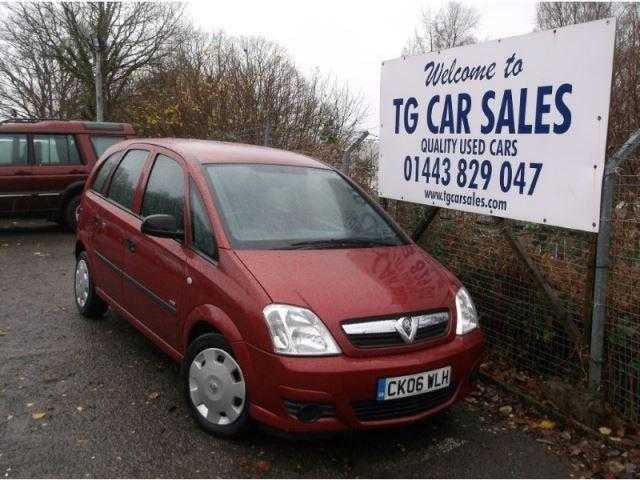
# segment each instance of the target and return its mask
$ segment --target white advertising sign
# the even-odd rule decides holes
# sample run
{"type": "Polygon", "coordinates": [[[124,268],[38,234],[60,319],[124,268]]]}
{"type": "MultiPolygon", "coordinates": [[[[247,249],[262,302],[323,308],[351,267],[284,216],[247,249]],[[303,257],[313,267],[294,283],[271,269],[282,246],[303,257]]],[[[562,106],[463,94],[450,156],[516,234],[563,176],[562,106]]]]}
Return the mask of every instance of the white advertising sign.
{"type": "Polygon", "coordinates": [[[379,183],[380,195],[388,198],[593,232],[599,230],[599,212],[608,120],[615,28],[614,18],[516,37],[382,62],[381,78],[381,117],[379,183]]]}

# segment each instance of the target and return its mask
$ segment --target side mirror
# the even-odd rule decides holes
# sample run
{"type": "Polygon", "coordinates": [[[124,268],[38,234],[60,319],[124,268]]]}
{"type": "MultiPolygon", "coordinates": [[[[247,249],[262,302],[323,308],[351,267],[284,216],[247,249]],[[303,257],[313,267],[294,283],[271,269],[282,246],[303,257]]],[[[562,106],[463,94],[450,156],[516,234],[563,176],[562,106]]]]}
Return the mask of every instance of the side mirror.
{"type": "Polygon", "coordinates": [[[178,225],[175,217],[171,215],[161,214],[156,214],[145,217],[141,225],[141,232],[147,235],[164,238],[170,238],[180,240],[184,239],[184,232],[178,225]]]}

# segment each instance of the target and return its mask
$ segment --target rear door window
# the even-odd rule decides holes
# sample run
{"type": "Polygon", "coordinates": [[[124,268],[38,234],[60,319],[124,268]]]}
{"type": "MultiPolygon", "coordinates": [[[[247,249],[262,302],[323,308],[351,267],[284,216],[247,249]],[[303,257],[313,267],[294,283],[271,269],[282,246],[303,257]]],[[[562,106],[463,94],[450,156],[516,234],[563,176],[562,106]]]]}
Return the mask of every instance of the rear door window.
{"type": "Polygon", "coordinates": [[[104,193],[107,183],[108,179],[116,164],[121,152],[116,152],[110,156],[102,163],[96,176],[92,186],[92,190],[100,193],[104,193]]]}
{"type": "Polygon", "coordinates": [[[2,133],[0,136],[0,167],[7,166],[14,166],[27,165],[28,161],[27,134],[8,134],[2,133]]]}
{"type": "Polygon", "coordinates": [[[148,154],[147,150],[130,150],[125,155],[116,169],[113,175],[108,192],[107,197],[130,211],[132,208],[134,193],[136,188],[148,154]]]}
{"type": "Polygon", "coordinates": [[[144,217],[155,214],[164,214],[173,215],[179,226],[183,225],[183,192],[184,180],[182,168],[175,160],[167,156],[160,154],[156,159],[150,174],[143,200],[142,215],[144,217]]]}
{"type": "Polygon", "coordinates": [[[51,134],[43,135],[39,134],[33,136],[33,141],[35,161],[37,165],[46,166],[69,165],[74,165],[81,164],[80,157],[73,135],[65,135],[51,134]]]}
{"type": "Polygon", "coordinates": [[[105,136],[91,135],[91,141],[95,152],[97,157],[101,157],[104,152],[113,145],[122,141],[126,138],[118,136],[105,136]]]}

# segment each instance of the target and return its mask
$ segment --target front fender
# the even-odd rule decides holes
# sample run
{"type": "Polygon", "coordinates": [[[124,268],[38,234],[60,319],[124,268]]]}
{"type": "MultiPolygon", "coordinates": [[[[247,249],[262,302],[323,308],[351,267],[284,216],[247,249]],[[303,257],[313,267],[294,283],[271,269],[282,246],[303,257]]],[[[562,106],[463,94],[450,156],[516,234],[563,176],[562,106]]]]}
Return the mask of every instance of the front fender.
{"type": "Polygon", "coordinates": [[[255,395],[256,382],[250,352],[248,346],[245,342],[236,326],[227,314],[218,307],[211,305],[202,305],[195,308],[187,317],[182,327],[181,335],[182,343],[182,356],[186,355],[188,344],[189,334],[194,325],[199,322],[205,322],[209,324],[223,335],[233,352],[235,358],[243,371],[250,398],[255,395]]]}
{"type": "Polygon", "coordinates": [[[234,323],[231,319],[224,311],[217,307],[212,305],[200,305],[193,310],[187,317],[182,327],[180,334],[182,341],[182,351],[186,352],[188,345],[189,334],[193,326],[198,322],[206,322],[221,333],[230,344],[244,341],[239,331],[234,323]]]}

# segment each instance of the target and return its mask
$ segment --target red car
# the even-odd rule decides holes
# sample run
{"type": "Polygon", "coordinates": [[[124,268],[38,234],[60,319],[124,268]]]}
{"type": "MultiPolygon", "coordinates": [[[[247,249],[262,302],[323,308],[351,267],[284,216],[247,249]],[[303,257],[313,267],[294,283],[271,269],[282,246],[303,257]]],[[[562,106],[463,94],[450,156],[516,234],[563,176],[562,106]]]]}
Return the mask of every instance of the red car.
{"type": "Polygon", "coordinates": [[[319,432],[398,425],[416,422],[444,409],[463,397],[475,378],[484,341],[473,302],[459,281],[407,237],[382,209],[348,178],[325,164],[305,156],[274,149],[198,140],[161,139],[124,141],[108,150],[88,180],[80,211],[76,250],[75,299],[82,316],[98,317],[111,306],[183,367],[185,399],[201,427],[217,435],[235,435],[253,419],[288,432],[319,432]]]}
{"type": "Polygon", "coordinates": [[[0,217],[40,217],[66,224],[70,229],[75,229],[77,208],[85,181],[96,161],[108,147],[135,134],[133,128],[127,124],[103,122],[68,121],[32,121],[11,119],[0,123],[0,217]]]}

